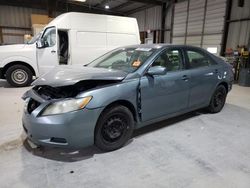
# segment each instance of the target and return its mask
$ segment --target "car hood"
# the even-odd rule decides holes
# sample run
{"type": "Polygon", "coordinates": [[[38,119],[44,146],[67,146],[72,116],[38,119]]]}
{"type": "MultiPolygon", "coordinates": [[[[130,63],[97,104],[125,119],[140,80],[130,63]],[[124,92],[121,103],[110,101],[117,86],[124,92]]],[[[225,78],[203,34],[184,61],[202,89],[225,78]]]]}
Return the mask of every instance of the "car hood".
{"type": "Polygon", "coordinates": [[[56,67],[33,82],[32,85],[48,85],[53,87],[57,87],[71,85],[75,84],[78,82],[86,80],[115,80],[120,81],[124,79],[127,75],[128,73],[122,71],[110,69],[100,68],[90,67],[63,65],[56,67]]]}

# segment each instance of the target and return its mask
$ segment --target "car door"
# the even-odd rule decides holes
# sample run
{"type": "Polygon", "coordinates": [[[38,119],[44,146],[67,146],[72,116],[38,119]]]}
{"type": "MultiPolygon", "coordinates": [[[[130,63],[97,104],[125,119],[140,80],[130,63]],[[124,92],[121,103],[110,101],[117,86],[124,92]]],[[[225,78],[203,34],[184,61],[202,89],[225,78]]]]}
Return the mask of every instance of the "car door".
{"type": "Polygon", "coordinates": [[[190,76],[190,93],[189,108],[194,108],[203,107],[209,104],[211,96],[215,87],[217,82],[218,82],[219,66],[209,55],[202,51],[198,49],[194,48],[186,48],[185,50],[186,58],[188,63],[190,76]]]}
{"type": "Polygon", "coordinates": [[[43,40],[44,46],[41,48],[37,48],[37,59],[39,70],[39,74],[41,75],[47,72],[57,65],[59,64],[58,56],[57,51],[57,35],[56,28],[54,27],[48,27],[44,32],[41,38],[42,42],[43,40]]]}
{"type": "Polygon", "coordinates": [[[181,49],[172,48],[174,49],[167,49],[160,53],[156,59],[153,62],[151,66],[165,66],[167,69],[167,73],[164,75],[153,75],[155,76],[145,74],[140,80],[141,98],[141,117],[143,122],[147,121],[181,111],[188,107],[189,85],[189,76],[187,70],[184,69],[183,62],[183,54],[181,49]]]}

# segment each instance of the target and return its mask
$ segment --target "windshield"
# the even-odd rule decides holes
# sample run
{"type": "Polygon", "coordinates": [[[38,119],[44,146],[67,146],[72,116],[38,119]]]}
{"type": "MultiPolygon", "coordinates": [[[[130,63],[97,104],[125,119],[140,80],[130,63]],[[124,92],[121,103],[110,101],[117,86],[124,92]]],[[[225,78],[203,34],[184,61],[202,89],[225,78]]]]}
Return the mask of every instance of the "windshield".
{"type": "Polygon", "coordinates": [[[42,32],[41,32],[37,34],[26,44],[32,44],[36,42],[39,38],[40,37],[42,32]]]}
{"type": "Polygon", "coordinates": [[[133,72],[139,68],[142,64],[144,64],[147,59],[154,53],[156,49],[150,48],[121,48],[123,49],[118,49],[110,52],[100,57],[89,64],[86,66],[95,67],[111,69],[120,70],[130,73],[133,72]]]}

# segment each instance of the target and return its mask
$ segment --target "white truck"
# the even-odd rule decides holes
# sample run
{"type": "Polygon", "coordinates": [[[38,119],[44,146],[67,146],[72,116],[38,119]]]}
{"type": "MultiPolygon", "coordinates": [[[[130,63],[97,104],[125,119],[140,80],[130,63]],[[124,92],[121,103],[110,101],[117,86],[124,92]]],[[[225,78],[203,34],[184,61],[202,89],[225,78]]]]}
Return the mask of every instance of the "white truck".
{"type": "Polygon", "coordinates": [[[134,18],[115,16],[71,12],[63,14],[57,17],[46,26],[41,33],[27,44],[21,44],[0,46],[0,79],[7,79],[8,83],[17,87],[29,85],[34,77],[38,77],[58,65],[85,64],[93,60],[99,56],[119,46],[134,44],[140,44],[140,39],[138,25],[136,19],[134,18]]]}

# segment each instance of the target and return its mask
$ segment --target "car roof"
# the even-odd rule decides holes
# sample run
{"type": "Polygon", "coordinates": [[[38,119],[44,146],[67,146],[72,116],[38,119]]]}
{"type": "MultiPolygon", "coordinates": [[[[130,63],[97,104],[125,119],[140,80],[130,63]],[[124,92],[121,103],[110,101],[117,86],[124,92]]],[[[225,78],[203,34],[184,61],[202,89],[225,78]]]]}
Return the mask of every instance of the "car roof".
{"type": "Polygon", "coordinates": [[[156,44],[144,44],[134,45],[124,46],[120,48],[149,48],[158,49],[164,47],[177,47],[186,48],[184,47],[193,48],[200,49],[204,50],[202,48],[194,46],[188,45],[181,45],[166,43],[160,43],[156,44]]]}

